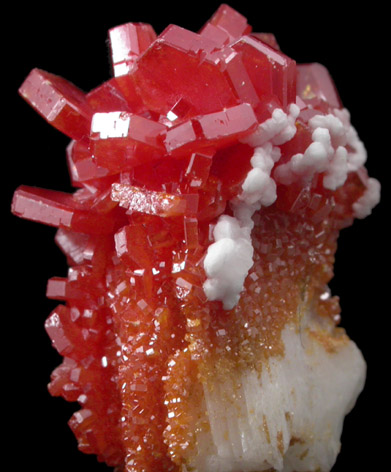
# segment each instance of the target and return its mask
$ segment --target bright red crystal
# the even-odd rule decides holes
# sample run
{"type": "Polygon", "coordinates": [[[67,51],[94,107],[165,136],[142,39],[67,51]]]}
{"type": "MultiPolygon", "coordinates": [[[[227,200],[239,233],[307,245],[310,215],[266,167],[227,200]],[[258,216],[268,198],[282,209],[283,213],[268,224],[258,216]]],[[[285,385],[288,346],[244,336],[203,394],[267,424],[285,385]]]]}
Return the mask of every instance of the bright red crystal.
{"type": "Polygon", "coordinates": [[[296,96],[296,66],[295,62],[280,52],[269,46],[257,38],[249,36],[244,36],[235,42],[232,46],[235,51],[241,52],[246,69],[260,99],[266,95],[276,96],[284,108],[290,103],[295,102],[296,96]]]}
{"type": "Polygon", "coordinates": [[[38,69],[33,69],[19,90],[22,97],[32,105],[48,122],[68,136],[74,139],[80,139],[89,133],[90,121],[92,112],[84,94],[76,87],[62,78],[38,69]]]}
{"type": "Polygon", "coordinates": [[[94,111],[102,113],[105,112],[114,112],[120,110],[127,111],[131,111],[127,101],[125,99],[115,78],[113,78],[105,82],[89,92],[86,96],[87,103],[94,111]]]}
{"type": "Polygon", "coordinates": [[[226,32],[230,36],[230,40],[236,39],[241,36],[250,33],[252,29],[250,25],[248,25],[246,18],[229,6],[223,3],[218,9],[205,26],[203,30],[208,26],[212,25],[226,32]]]}
{"type": "Polygon", "coordinates": [[[12,205],[12,210],[14,214],[24,218],[60,228],[67,228],[77,232],[91,234],[108,234],[112,232],[116,224],[112,217],[102,212],[95,211],[94,206],[97,202],[90,199],[87,203],[83,204],[77,199],[76,195],[66,194],[66,193],[24,186],[21,186],[15,193],[12,205]]]}
{"type": "Polygon", "coordinates": [[[142,52],[144,52],[148,47],[156,38],[156,34],[151,26],[152,25],[137,23],[128,23],[109,30],[109,36],[112,54],[112,59],[114,76],[117,77],[127,74],[131,69],[133,65],[142,52]]]}
{"type": "Polygon", "coordinates": [[[112,112],[110,113],[97,113],[93,115],[90,142],[90,151],[94,158],[94,161],[98,167],[106,169],[108,174],[116,174],[123,170],[130,169],[145,162],[159,158],[165,150],[163,142],[166,126],[153,120],[135,114],[124,112],[112,112]]]}
{"type": "Polygon", "coordinates": [[[165,145],[168,154],[175,156],[187,155],[198,149],[213,146],[217,148],[236,141],[250,132],[255,129],[258,123],[254,112],[251,106],[247,102],[233,107],[224,108],[224,110],[199,116],[169,129],[166,134],[165,145]]]}
{"type": "Polygon", "coordinates": [[[305,100],[314,102],[315,107],[321,100],[330,107],[341,108],[342,104],[337,91],[328,71],[323,65],[316,63],[311,64],[300,64],[298,67],[297,90],[297,95],[305,100]]]}
{"type": "MultiPolygon", "coordinates": [[[[273,34],[253,33],[244,16],[223,4],[198,34],[172,24],[157,37],[150,24],[128,23],[109,30],[114,77],[86,94],[59,77],[34,68],[20,89],[21,95],[52,125],[73,139],[66,150],[72,184],[79,189],[72,194],[23,186],[16,190],[12,206],[14,215],[57,227],[56,242],[66,256],[70,267],[67,277],[53,277],[48,281],[47,297],[65,302],[51,313],[45,326],[54,346],[65,360],[52,374],[50,393],[82,405],[69,421],[82,451],[98,455],[98,459],[125,472],[179,472],[194,439],[189,412],[192,400],[189,385],[203,373],[213,353],[228,357],[240,345],[246,324],[258,331],[257,306],[263,306],[263,331],[276,340],[285,322],[297,311],[301,282],[310,271],[313,276],[307,290],[324,316],[336,319],[339,310],[337,300],[321,301],[320,294],[331,277],[338,230],[352,221],[354,203],[364,195],[369,180],[362,168],[351,170],[345,184],[333,192],[322,186],[323,171],[288,185],[276,181],[277,202],[255,214],[256,227],[253,237],[255,264],[240,301],[241,324],[233,311],[224,311],[219,301],[209,302],[202,288],[206,278],[202,263],[208,247],[214,241],[211,232],[220,214],[233,214],[227,202],[240,200],[246,175],[253,169],[254,147],[245,141],[273,120],[275,110],[289,113],[289,105],[298,103],[300,114],[293,122],[294,136],[273,144],[281,165],[289,163],[296,154],[304,153],[313,141],[310,120],[314,115],[325,115],[343,107],[326,69],[318,64],[298,65],[280,51],[273,34]]],[[[262,333],[258,346],[271,344],[262,333]]],[[[272,136],[266,140],[272,147],[272,136]]]]}
{"type": "MultiPolygon", "coordinates": [[[[241,55],[229,46],[219,49],[218,38],[215,42],[213,32],[211,38],[204,34],[197,34],[171,24],[145,52],[137,61],[137,65],[129,73],[129,78],[135,86],[143,100],[149,109],[166,116],[172,110],[180,100],[188,105],[179,118],[217,111],[224,107],[231,107],[240,101],[250,103],[255,107],[259,100],[255,91],[253,83],[248,76],[241,55]],[[195,74],[197,78],[197,84],[193,83],[195,74]]],[[[240,37],[236,32],[247,28],[240,27],[235,29],[235,25],[227,24],[227,28],[233,27],[232,33],[240,37]]],[[[227,30],[219,26],[217,35],[227,30]]]]}

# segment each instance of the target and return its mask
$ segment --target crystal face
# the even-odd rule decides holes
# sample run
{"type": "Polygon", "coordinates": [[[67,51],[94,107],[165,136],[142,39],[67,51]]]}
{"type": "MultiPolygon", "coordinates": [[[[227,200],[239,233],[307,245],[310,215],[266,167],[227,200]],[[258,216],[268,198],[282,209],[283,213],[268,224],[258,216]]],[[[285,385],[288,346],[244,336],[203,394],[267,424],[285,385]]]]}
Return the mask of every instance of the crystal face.
{"type": "Polygon", "coordinates": [[[120,471],[182,471],[331,470],[338,451],[342,421],[362,389],[365,367],[358,350],[338,325],[340,310],[337,297],[330,296],[327,285],[332,277],[338,231],[370,213],[379,198],[379,183],[365,173],[365,149],[356,134],[326,68],[317,63],[300,65],[281,52],[273,35],[254,33],[244,17],[224,4],[197,34],[172,24],[158,36],[149,24],[127,23],[109,31],[114,77],[87,94],[65,80],[35,68],[20,89],[21,95],[51,124],[72,139],[66,153],[74,194],[23,186],[16,190],[11,210],[18,216],[57,227],[56,243],[66,256],[70,267],[67,277],[51,277],[47,287],[47,297],[61,302],[44,324],[55,348],[65,359],[53,373],[49,389],[52,395],[79,402],[81,408],[69,421],[81,449],[120,471]]]}

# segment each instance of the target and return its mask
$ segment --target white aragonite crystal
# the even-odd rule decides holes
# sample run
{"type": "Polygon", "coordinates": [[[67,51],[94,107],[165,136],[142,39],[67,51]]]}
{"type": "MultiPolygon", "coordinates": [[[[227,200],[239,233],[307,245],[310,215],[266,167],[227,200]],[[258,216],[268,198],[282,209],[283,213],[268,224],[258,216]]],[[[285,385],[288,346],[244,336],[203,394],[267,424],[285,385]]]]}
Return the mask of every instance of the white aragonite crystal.
{"type": "Polygon", "coordinates": [[[379,203],[380,199],[380,192],[381,186],[378,180],[372,178],[368,179],[367,187],[364,193],[353,205],[354,216],[358,218],[362,219],[370,215],[374,207],[379,203]]]}
{"type": "Polygon", "coordinates": [[[277,135],[286,136],[289,140],[295,132],[295,128],[292,124],[298,110],[296,106],[291,106],[291,115],[286,115],[281,109],[276,109],[273,114],[273,118],[267,119],[267,126],[255,132],[255,141],[263,143],[255,147],[251,162],[252,168],[248,173],[242,185],[242,192],[231,204],[235,216],[221,215],[213,231],[214,241],[208,248],[207,254],[204,260],[204,267],[207,279],[202,287],[209,301],[219,300],[223,302],[223,307],[226,311],[235,307],[240,298],[240,294],[244,287],[244,282],[253,263],[253,250],[251,238],[251,231],[254,225],[252,218],[253,214],[263,206],[271,206],[277,198],[277,189],[275,181],[270,175],[275,164],[280,158],[280,149],[272,144],[273,138],[277,135]],[[269,139],[264,141],[266,135],[269,139]]]}
{"type": "Polygon", "coordinates": [[[271,357],[263,364],[260,371],[245,367],[234,375],[203,384],[204,397],[200,403],[205,410],[204,415],[208,419],[210,428],[205,428],[197,435],[197,448],[187,465],[187,470],[197,472],[251,472],[256,471],[303,472],[312,471],[329,472],[334,464],[340,449],[340,438],[344,417],[353,407],[365,381],[366,365],[360,352],[354,343],[315,313],[309,311],[303,317],[301,326],[289,323],[282,331],[284,354],[271,357]]]}
{"type": "Polygon", "coordinates": [[[224,309],[229,310],[233,308],[237,303],[240,297],[240,293],[243,289],[243,283],[253,263],[253,249],[250,236],[251,228],[245,225],[241,226],[239,222],[236,218],[224,214],[220,218],[213,231],[215,242],[209,246],[207,254],[204,261],[204,268],[208,278],[204,284],[204,291],[209,300],[222,300],[224,309]]]}
{"type": "Polygon", "coordinates": [[[276,145],[280,145],[292,139],[296,132],[295,121],[300,111],[299,107],[295,104],[290,104],[287,115],[283,110],[279,108],[274,109],[270,118],[261,123],[255,131],[248,137],[242,139],[242,141],[254,147],[261,146],[268,142],[271,142],[276,145]]]}
{"type": "Polygon", "coordinates": [[[366,161],[366,150],[356,131],[350,122],[350,115],[347,109],[340,110],[336,109],[331,113],[324,115],[318,114],[312,117],[307,124],[313,129],[312,142],[303,153],[299,153],[293,156],[290,161],[279,166],[275,171],[274,176],[277,182],[287,185],[300,180],[305,181],[310,181],[316,173],[324,173],[323,185],[326,189],[334,191],[344,184],[350,172],[357,171],[366,161]]]}

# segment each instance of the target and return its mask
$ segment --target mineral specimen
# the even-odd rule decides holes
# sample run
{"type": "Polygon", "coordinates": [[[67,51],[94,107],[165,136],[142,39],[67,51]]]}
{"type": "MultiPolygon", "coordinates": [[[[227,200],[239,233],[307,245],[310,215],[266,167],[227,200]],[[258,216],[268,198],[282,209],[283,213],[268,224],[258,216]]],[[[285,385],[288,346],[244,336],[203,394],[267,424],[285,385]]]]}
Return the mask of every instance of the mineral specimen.
{"type": "Polygon", "coordinates": [[[343,421],[363,387],[366,366],[358,349],[339,326],[340,314],[338,298],[331,295],[327,285],[331,281],[338,233],[356,218],[365,218],[379,201],[380,183],[366,174],[366,153],[327,71],[321,64],[298,64],[281,52],[273,34],[253,33],[244,16],[223,4],[198,34],[172,24],[158,36],[149,24],[127,23],[109,30],[114,77],[87,94],[60,77],[35,68],[20,87],[20,94],[53,126],[72,139],[67,149],[68,168],[76,191],[72,194],[23,186],[16,190],[12,205],[13,214],[58,228],[55,241],[66,256],[70,267],[67,277],[52,277],[47,284],[47,297],[63,302],[50,314],[45,326],[56,350],[65,358],[53,373],[49,387],[51,394],[81,405],[69,422],[81,449],[123,472],[172,472],[330,471],[338,455],[343,421]]]}

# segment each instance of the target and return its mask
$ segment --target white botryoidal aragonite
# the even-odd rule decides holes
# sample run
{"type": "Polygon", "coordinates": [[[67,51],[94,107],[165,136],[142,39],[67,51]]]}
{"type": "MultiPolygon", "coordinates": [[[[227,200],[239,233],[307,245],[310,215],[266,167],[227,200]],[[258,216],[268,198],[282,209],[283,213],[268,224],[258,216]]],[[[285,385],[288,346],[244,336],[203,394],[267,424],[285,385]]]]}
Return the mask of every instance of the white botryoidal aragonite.
{"type": "Polygon", "coordinates": [[[204,285],[204,291],[209,300],[222,300],[224,309],[229,310],[233,308],[237,303],[240,297],[240,293],[243,289],[243,283],[252,265],[253,249],[251,242],[250,229],[248,226],[241,227],[239,222],[236,218],[228,216],[221,216],[213,231],[215,242],[208,248],[208,252],[204,261],[204,267],[208,278],[204,285]]]}
{"type": "Polygon", "coordinates": [[[272,116],[258,127],[255,132],[243,141],[254,147],[254,151],[251,161],[252,168],[242,184],[242,192],[232,202],[234,217],[222,215],[219,219],[213,232],[214,242],[209,246],[204,262],[204,267],[207,279],[203,286],[207,298],[212,301],[221,300],[225,310],[232,309],[239,300],[245,279],[252,265],[252,258],[253,252],[251,238],[251,231],[254,225],[252,221],[252,215],[262,207],[267,207],[273,204],[277,198],[276,189],[276,184],[270,174],[275,164],[279,160],[281,153],[275,143],[282,144],[292,139],[296,132],[295,121],[300,109],[293,103],[289,108],[289,114],[278,108],[273,111],[272,116]]]}

